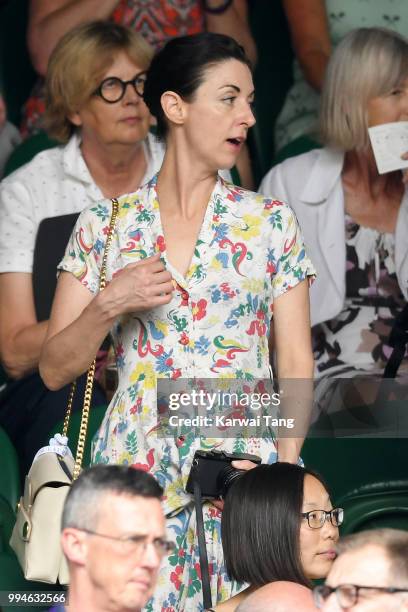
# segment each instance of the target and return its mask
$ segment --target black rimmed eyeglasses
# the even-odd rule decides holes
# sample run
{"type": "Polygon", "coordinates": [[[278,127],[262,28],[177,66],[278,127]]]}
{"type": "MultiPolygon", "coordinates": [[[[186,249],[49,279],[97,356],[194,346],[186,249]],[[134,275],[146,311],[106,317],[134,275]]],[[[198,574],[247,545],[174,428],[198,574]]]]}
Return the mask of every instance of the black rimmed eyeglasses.
{"type": "Polygon", "coordinates": [[[132,85],[136,93],[141,97],[143,97],[146,78],[146,72],[144,71],[137,74],[130,81],[124,81],[117,77],[109,77],[105,78],[94,92],[94,95],[99,95],[106,103],[114,103],[120,101],[124,96],[128,85],[132,85]]]}
{"type": "Polygon", "coordinates": [[[120,543],[123,552],[130,555],[140,556],[146,550],[148,545],[151,544],[154,548],[157,554],[161,557],[174,551],[175,547],[175,543],[162,538],[156,538],[152,540],[146,535],[141,535],[137,534],[129,536],[113,536],[101,533],[88,529],[78,529],[90,535],[115,541],[120,543]]]}
{"type": "Polygon", "coordinates": [[[314,587],[313,592],[314,600],[317,607],[321,608],[326,600],[335,592],[338,604],[343,609],[349,609],[358,603],[359,595],[361,590],[367,590],[373,592],[393,594],[404,592],[408,592],[408,589],[403,589],[392,587],[384,587],[368,586],[349,584],[344,584],[333,587],[324,584],[314,587]]]}
{"type": "Polygon", "coordinates": [[[321,510],[312,510],[308,512],[302,512],[301,515],[303,518],[307,519],[309,527],[312,529],[318,529],[322,528],[326,521],[326,520],[330,520],[331,524],[336,527],[340,526],[343,522],[344,518],[344,510],[341,508],[336,508],[329,511],[321,510]]]}

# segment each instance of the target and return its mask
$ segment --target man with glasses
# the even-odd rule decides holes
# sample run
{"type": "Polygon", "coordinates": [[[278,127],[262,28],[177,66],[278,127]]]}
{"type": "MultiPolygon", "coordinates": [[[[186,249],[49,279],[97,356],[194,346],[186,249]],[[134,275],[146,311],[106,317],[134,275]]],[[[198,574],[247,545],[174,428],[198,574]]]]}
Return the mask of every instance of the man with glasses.
{"type": "Polygon", "coordinates": [[[161,503],[162,489],[152,476],[145,472],[124,466],[114,465],[97,465],[84,471],[72,486],[66,500],[62,520],[62,546],[69,565],[70,579],[68,598],[70,612],[140,612],[153,593],[161,561],[174,547],[165,537],[165,522],[161,503]]]}
{"type": "Polygon", "coordinates": [[[343,538],[336,547],[338,555],[328,575],[325,584],[314,588],[314,593],[316,605],[325,612],[337,612],[343,610],[347,610],[355,612],[399,612],[408,611],[408,532],[391,529],[380,529],[354,534],[343,538]]]}

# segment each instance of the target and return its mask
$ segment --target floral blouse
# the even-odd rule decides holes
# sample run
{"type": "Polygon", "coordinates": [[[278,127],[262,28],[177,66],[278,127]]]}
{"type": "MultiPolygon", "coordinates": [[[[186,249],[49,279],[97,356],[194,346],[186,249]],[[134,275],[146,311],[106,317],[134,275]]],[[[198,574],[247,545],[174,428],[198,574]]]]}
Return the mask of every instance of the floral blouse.
{"type": "MultiPolygon", "coordinates": [[[[184,277],[168,262],[155,178],[135,193],[120,198],[118,219],[107,263],[107,282],[128,264],[160,252],[167,270],[171,272],[175,287],[171,302],[150,311],[122,315],[112,331],[119,378],[119,383],[94,443],[94,458],[96,462],[126,463],[149,470],[165,488],[165,511],[173,512],[192,501],[184,489],[195,448],[219,446],[227,450],[254,453],[269,461],[275,452],[273,440],[245,439],[238,442],[233,439],[214,440],[196,438],[192,435],[164,439],[157,435],[156,378],[229,378],[245,380],[269,378],[268,337],[274,299],[315,272],[306,254],[296,217],[285,203],[237,187],[218,177],[208,205],[188,272],[184,277]]],[[[59,268],[72,272],[93,294],[98,291],[99,273],[111,212],[111,203],[103,202],[88,208],[81,214],[59,268]]]]}

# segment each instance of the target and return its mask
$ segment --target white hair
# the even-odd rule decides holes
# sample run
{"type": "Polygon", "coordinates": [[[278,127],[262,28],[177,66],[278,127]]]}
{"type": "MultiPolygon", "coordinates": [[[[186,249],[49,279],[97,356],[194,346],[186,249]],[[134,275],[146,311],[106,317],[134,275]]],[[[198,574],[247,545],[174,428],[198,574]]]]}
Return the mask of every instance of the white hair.
{"type": "Polygon", "coordinates": [[[320,134],[323,144],[345,151],[356,149],[363,150],[369,146],[367,126],[367,106],[369,101],[376,97],[388,94],[408,78],[408,40],[397,33],[383,28],[360,28],[352,31],[345,36],[334,51],[328,66],[321,97],[320,118],[320,134]]]}

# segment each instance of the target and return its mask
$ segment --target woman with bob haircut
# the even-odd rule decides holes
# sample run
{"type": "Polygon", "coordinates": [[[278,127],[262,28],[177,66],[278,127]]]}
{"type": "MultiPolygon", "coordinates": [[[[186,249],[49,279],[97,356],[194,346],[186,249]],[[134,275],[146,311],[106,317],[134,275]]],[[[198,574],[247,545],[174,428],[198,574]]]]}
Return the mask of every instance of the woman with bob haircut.
{"type": "Polygon", "coordinates": [[[339,537],[339,527],[343,519],[343,510],[339,508],[333,509],[326,485],[318,474],[302,466],[279,462],[271,465],[261,465],[246,472],[234,481],[226,496],[221,525],[223,547],[227,571],[231,579],[249,584],[249,588],[227,602],[216,607],[217,612],[227,612],[234,610],[249,593],[266,584],[277,581],[290,581],[312,588],[312,580],[322,578],[328,574],[335,556],[334,547],[339,537]]]}
{"type": "MultiPolygon", "coordinates": [[[[48,334],[41,360],[41,373],[47,386],[56,390],[86,369],[104,337],[112,329],[119,373],[119,384],[94,443],[94,462],[127,463],[151,472],[164,488],[164,505],[169,533],[177,543],[176,552],[165,561],[154,597],[147,610],[199,610],[202,603],[199,557],[193,497],[184,490],[195,450],[217,448],[261,455],[265,462],[275,461],[277,456],[272,434],[262,438],[206,437],[204,432],[174,430],[158,436],[156,381],[161,378],[172,382],[184,377],[187,387],[197,388],[197,379],[231,379],[239,384],[255,379],[269,379],[268,336],[272,306],[279,377],[309,378],[313,371],[308,314],[308,278],[315,273],[305,253],[295,216],[287,205],[224,182],[217,169],[233,167],[250,128],[255,122],[252,110],[254,91],[249,63],[242,49],[230,36],[204,33],[172,40],[154,57],[146,78],[144,100],[157,121],[158,132],[166,141],[166,152],[161,170],[145,187],[118,200],[119,213],[107,263],[107,287],[98,294],[99,273],[112,207],[104,202],[100,208],[91,207],[82,213],[63,258],[48,334]]],[[[226,578],[220,540],[220,513],[214,505],[206,501],[203,508],[213,601],[225,600],[240,587],[226,578]]],[[[279,459],[297,463],[302,440],[285,438],[279,441],[279,459]]]]}
{"type": "MultiPolygon", "coordinates": [[[[61,142],[62,146],[43,151],[0,183],[0,360],[11,380],[0,398],[0,425],[5,428],[18,450],[22,472],[26,473],[36,452],[44,443],[52,427],[63,418],[69,387],[57,394],[49,394],[38,374],[39,357],[49,320],[37,320],[32,282],[35,240],[42,219],[80,212],[90,204],[135,190],[157,172],[163,159],[164,147],[148,134],[151,117],[142,97],[145,75],[154,52],[141,36],[121,26],[108,22],[93,22],[81,26],[66,34],[52,54],[47,75],[47,121],[49,135],[61,142]]],[[[95,405],[105,404],[105,394],[99,389],[94,396],[95,405]]],[[[80,408],[80,390],[74,408],[80,408]]]]}
{"type": "Polygon", "coordinates": [[[392,349],[386,344],[395,318],[402,309],[408,294],[408,195],[402,171],[395,171],[379,175],[368,135],[368,127],[408,120],[408,40],[399,34],[381,28],[362,28],[353,31],[345,37],[335,50],[329,63],[321,101],[320,125],[324,148],[289,159],[270,170],[261,183],[261,193],[274,194],[287,200],[294,209],[305,236],[305,241],[318,272],[318,279],[311,291],[311,317],[317,376],[329,374],[353,376],[360,372],[381,373],[392,349]]]}

